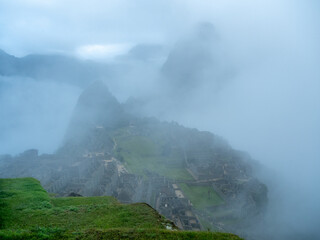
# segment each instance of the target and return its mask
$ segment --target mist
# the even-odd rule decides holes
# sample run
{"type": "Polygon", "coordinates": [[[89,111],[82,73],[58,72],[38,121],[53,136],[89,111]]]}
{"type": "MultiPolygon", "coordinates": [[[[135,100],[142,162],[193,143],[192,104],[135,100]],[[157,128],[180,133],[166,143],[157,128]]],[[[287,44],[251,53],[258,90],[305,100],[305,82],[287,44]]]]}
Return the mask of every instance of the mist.
{"type": "Polygon", "coordinates": [[[80,89],[69,85],[52,83],[39,83],[32,79],[20,78],[14,78],[0,77],[0,97],[1,109],[0,116],[1,120],[0,124],[1,134],[0,141],[1,143],[0,154],[16,154],[31,148],[37,148],[43,153],[50,153],[54,152],[61,142],[63,138],[75,104],[80,93],[80,89]]]}
{"type": "Polygon", "coordinates": [[[320,220],[320,194],[318,190],[320,162],[320,21],[319,16],[320,4],[316,1],[256,1],[252,0],[200,1],[117,1],[81,3],[74,1],[31,1],[0,1],[0,49],[17,57],[22,57],[29,54],[58,54],[91,61],[99,65],[99,74],[87,73],[88,81],[79,85],[77,79],[57,81],[46,77],[4,76],[0,77],[0,154],[16,154],[28,148],[36,148],[43,152],[54,152],[60,145],[80,92],[97,78],[105,82],[111,93],[124,104],[131,96],[140,100],[144,115],[155,116],[162,120],[177,121],[185,126],[213,132],[225,138],[234,148],[246,151],[262,165],[257,172],[258,177],[269,186],[269,203],[267,215],[255,234],[264,234],[273,239],[315,239],[320,236],[318,227],[320,220]]]}

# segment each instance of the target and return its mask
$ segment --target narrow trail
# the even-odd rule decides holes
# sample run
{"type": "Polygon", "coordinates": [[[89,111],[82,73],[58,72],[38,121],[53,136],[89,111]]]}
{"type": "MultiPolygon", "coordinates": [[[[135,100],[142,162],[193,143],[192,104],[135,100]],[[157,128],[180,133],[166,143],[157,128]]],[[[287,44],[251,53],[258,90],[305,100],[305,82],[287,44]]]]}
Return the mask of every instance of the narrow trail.
{"type": "Polygon", "coordinates": [[[117,143],[115,138],[113,137],[114,146],[113,147],[114,152],[115,151],[117,147],[117,143]]]}

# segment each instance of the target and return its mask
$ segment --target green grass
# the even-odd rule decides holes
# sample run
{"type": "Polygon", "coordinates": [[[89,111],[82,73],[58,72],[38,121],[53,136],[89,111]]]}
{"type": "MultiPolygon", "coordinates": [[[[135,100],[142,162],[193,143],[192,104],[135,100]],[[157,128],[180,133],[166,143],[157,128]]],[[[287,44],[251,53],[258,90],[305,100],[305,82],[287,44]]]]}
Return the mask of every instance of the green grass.
{"type": "Polygon", "coordinates": [[[51,198],[41,186],[39,182],[32,178],[23,178],[19,179],[0,179],[0,239],[112,239],[214,239],[218,240],[227,239],[241,239],[231,234],[215,234],[207,232],[202,233],[164,230],[166,226],[169,222],[148,205],[143,203],[131,204],[121,204],[112,197],[86,197],[64,198],[51,198]]]}
{"type": "Polygon", "coordinates": [[[242,240],[235,235],[230,234],[226,233],[217,233],[203,232],[181,231],[168,231],[156,229],[151,230],[145,229],[141,230],[137,229],[129,229],[124,231],[121,229],[113,229],[106,231],[95,231],[97,230],[89,231],[82,239],[97,239],[96,236],[99,236],[99,239],[109,240],[110,239],[128,239],[163,240],[181,240],[185,239],[185,240],[189,239],[206,240],[242,240]]]}
{"type": "Polygon", "coordinates": [[[194,180],[190,174],[183,165],[183,161],[182,156],[178,153],[173,151],[167,156],[163,156],[161,149],[161,143],[155,141],[154,139],[142,136],[123,136],[119,132],[116,139],[118,148],[117,151],[117,157],[125,162],[128,169],[131,172],[142,176],[145,175],[145,169],[150,171],[166,177],[170,179],[185,180],[194,180]]]}
{"type": "Polygon", "coordinates": [[[0,212],[4,219],[4,227],[9,229],[24,228],[33,228],[39,226],[40,222],[42,227],[55,227],[62,228],[67,226],[69,230],[84,229],[95,227],[104,229],[120,227],[137,228],[163,228],[163,219],[151,208],[145,204],[134,204],[128,205],[119,203],[112,197],[89,197],[67,198],[50,198],[45,190],[41,186],[37,180],[30,178],[24,179],[0,179],[0,188],[6,190],[1,192],[4,197],[0,199],[5,208],[4,212],[0,212]]]}
{"type": "Polygon", "coordinates": [[[118,240],[120,239],[133,240],[137,239],[142,240],[243,240],[235,235],[226,233],[210,232],[203,232],[181,231],[172,231],[156,229],[132,229],[120,228],[104,230],[94,229],[90,229],[83,232],[78,232],[68,233],[64,230],[51,228],[39,228],[26,231],[0,231],[0,239],[5,240],[33,240],[38,239],[44,240],[65,239],[88,240],[118,240]]]}
{"type": "Polygon", "coordinates": [[[179,186],[183,192],[186,196],[191,202],[196,209],[202,210],[205,208],[213,206],[222,204],[224,203],[223,201],[215,191],[209,186],[197,186],[191,185],[184,183],[180,183],[179,186]]]}

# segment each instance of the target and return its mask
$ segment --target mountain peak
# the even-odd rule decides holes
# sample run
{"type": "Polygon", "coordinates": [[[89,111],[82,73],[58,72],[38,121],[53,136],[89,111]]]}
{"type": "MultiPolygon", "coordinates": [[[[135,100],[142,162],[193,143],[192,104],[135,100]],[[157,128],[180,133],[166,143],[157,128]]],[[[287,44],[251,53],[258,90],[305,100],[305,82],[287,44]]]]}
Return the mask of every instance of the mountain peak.
{"type": "Polygon", "coordinates": [[[68,138],[65,140],[76,139],[80,140],[85,138],[87,133],[92,129],[99,127],[108,128],[113,128],[116,126],[123,124],[126,118],[123,110],[121,104],[117,100],[110,92],[107,87],[104,83],[100,81],[96,81],[83,91],[79,98],[76,106],[74,110],[66,136],[68,138]]]}
{"type": "Polygon", "coordinates": [[[94,81],[89,87],[84,90],[80,96],[78,101],[78,105],[83,105],[91,108],[94,109],[102,107],[108,107],[112,106],[116,107],[120,107],[119,103],[116,99],[110,92],[107,86],[101,81],[94,81]]]}

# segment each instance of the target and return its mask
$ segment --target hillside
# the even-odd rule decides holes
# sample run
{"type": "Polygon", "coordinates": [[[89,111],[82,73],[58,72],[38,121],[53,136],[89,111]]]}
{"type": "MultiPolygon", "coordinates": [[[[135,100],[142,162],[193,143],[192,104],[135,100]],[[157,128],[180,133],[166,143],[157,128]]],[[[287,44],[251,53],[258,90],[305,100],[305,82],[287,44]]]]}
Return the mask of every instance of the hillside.
{"type": "Polygon", "coordinates": [[[225,233],[195,232],[191,232],[177,231],[175,226],[169,221],[160,215],[152,208],[146,204],[141,203],[133,204],[122,204],[112,197],[68,197],[60,198],[50,197],[37,180],[32,178],[22,178],[18,179],[0,179],[0,238],[3,239],[191,239],[236,240],[241,238],[234,235],[225,233]]]}
{"type": "MultiPolygon", "coordinates": [[[[252,227],[264,213],[267,202],[267,187],[255,177],[254,170],[255,161],[246,153],[234,149],[222,138],[212,133],[184,127],[174,122],[164,122],[154,118],[137,116],[133,113],[127,111],[128,105],[119,103],[104,84],[97,82],[92,85],[81,94],[72,116],[64,141],[56,153],[39,155],[37,149],[32,149],[13,157],[8,155],[0,157],[0,178],[31,177],[38,179],[47,191],[61,197],[66,197],[73,193],[79,194],[83,196],[113,196],[123,203],[131,203],[144,202],[149,204],[161,214],[172,221],[179,229],[188,230],[209,230],[239,233],[243,234],[248,227],[252,227]]],[[[131,107],[136,103],[130,102],[131,107]]]]}

